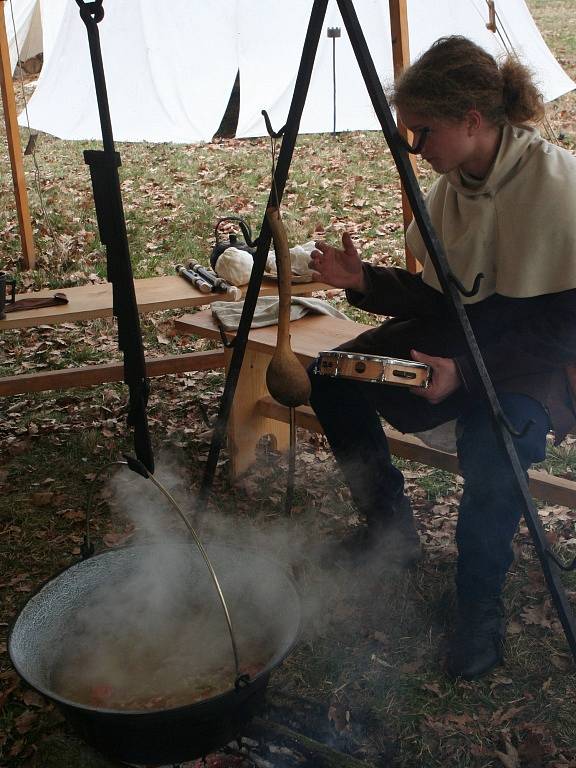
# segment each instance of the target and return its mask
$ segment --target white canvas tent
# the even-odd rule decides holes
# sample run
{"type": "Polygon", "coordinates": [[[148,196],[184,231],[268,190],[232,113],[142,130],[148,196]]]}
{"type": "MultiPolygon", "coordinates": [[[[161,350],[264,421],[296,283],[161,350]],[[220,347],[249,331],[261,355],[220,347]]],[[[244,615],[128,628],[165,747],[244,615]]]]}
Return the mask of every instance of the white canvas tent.
{"type": "MultiPolygon", "coordinates": [[[[266,108],[276,129],[286,120],[313,0],[205,0],[132,0],[128,2],[104,0],[105,16],[99,26],[114,135],[118,141],[191,142],[210,140],[221,122],[236,74],[240,70],[241,96],[237,137],[261,136],[266,133],[261,111],[266,108]]],[[[101,137],[86,32],[75,0],[9,0],[30,32],[41,19],[43,38],[44,66],[28,108],[31,127],[67,139],[97,139],[101,137]]],[[[501,38],[508,39],[516,54],[532,67],[547,102],[576,87],[548,50],[523,0],[495,0],[501,36],[487,30],[488,6],[485,0],[407,0],[411,59],[416,57],[440,36],[457,33],[470,37],[499,57],[505,52],[501,38]]],[[[343,36],[336,41],[337,130],[367,130],[379,128],[335,1],[330,0],[325,27],[341,26],[343,36]]],[[[332,40],[322,36],[301,126],[302,133],[329,132],[333,128],[332,40]]],[[[356,0],[355,7],[377,68],[385,85],[393,79],[388,0],[356,0]]]]}
{"type": "Polygon", "coordinates": [[[5,20],[9,46],[10,61],[13,70],[19,59],[24,61],[40,53],[47,57],[51,55],[53,48],[53,43],[67,5],[67,0],[8,0],[3,4],[5,8],[5,20]]]}
{"type": "Polygon", "coordinates": [[[5,3],[7,35],[8,33],[10,61],[13,70],[19,58],[25,60],[43,51],[43,44],[40,5],[36,0],[19,0],[19,2],[5,3]],[[18,41],[17,49],[16,38],[14,32],[15,25],[18,41]]]}

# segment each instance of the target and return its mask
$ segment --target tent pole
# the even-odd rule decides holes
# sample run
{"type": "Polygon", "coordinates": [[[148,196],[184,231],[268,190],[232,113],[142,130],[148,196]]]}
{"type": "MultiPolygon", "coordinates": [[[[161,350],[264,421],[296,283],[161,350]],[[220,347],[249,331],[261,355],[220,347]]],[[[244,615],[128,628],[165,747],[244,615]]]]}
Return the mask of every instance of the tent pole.
{"type": "Polygon", "coordinates": [[[0,0],[0,87],[5,120],[8,149],[10,158],[18,219],[21,239],[22,257],[25,269],[32,269],[35,265],[35,250],[31,223],[19,130],[18,126],[9,51],[4,12],[6,0],[0,0]]]}
{"type": "MultiPolygon", "coordinates": [[[[389,0],[389,6],[393,63],[394,75],[396,79],[410,63],[408,19],[407,14],[407,0],[389,0]]],[[[402,183],[402,204],[404,231],[405,232],[413,217],[413,212],[402,183]]],[[[405,243],[405,251],[406,267],[410,272],[415,273],[421,269],[421,267],[405,243]]],[[[409,139],[409,132],[397,117],[399,132],[405,139],[409,139]]],[[[414,157],[410,154],[410,161],[415,174],[417,176],[417,166],[414,157]]]]}

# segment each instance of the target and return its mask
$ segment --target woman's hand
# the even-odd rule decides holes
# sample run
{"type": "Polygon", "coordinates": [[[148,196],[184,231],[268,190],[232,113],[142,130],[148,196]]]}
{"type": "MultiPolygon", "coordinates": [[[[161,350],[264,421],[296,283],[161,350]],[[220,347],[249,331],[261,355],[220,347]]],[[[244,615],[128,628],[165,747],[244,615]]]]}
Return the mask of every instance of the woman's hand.
{"type": "Polygon", "coordinates": [[[335,248],[322,241],[316,243],[316,250],[312,251],[309,266],[314,272],[314,279],[327,283],[335,287],[351,289],[360,292],[365,292],[366,287],[362,266],[362,262],[353,244],[349,233],[345,232],[342,237],[343,250],[335,248]]]}
{"type": "Polygon", "coordinates": [[[440,403],[457,390],[461,385],[461,380],[454,359],[426,355],[426,354],[411,349],[411,356],[414,361],[429,365],[432,369],[432,374],[430,383],[427,389],[412,388],[411,392],[426,399],[433,405],[440,403]]]}

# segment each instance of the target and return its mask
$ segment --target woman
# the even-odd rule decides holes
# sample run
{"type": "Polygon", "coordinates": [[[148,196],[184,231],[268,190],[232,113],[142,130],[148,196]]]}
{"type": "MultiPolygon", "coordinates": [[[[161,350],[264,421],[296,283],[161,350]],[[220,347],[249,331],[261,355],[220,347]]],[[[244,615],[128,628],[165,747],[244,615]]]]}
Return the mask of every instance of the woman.
{"type": "MultiPolygon", "coordinates": [[[[439,175],[425,201],[435,230],[443,244],[451,270],[468,290],[481,272],[484,276],[475,295],[462,300],[505,415],[520,434],[514,441],[523,469],[544,458],[548,430],[560,441],[576,421],[575,404],[565,368],[576,358],[576,159],[568,152],[545,142],[531,126],[543,117],[542,101],[527,69],[512,58],[499,65],[487,52],[463,37],[439,39],[396,83],[393,100],[402,121],[412,132],[419,152],[439,175]]],[[[511,545],[523,508],[510,467],[480,388],[459,327],[449,308],[414,221],[407,231],[407,244],[424,267],[418,276],[397,268],[374,267],[361,261],[347,233],[341,250],[319,242],[310,263],[318,279],[345,290],[353,306],[392,318],[341,347],[349,351],[413,359],[432,366],[432,383],[423,391],[312,375],[311,401],[350,486],[356,504],[367,520],[365,547],[379,548],[386,559],[406,565],[418,558],[418,541],[401,473],[392,464],[380,416],[402,432],[420,432],[457,418],[457,450],[464,483],[456,533],[458,618],[448,657],[448,672],[471,680],[501,662],[504,631],[501,591],[512,560],[511,545]]]]}

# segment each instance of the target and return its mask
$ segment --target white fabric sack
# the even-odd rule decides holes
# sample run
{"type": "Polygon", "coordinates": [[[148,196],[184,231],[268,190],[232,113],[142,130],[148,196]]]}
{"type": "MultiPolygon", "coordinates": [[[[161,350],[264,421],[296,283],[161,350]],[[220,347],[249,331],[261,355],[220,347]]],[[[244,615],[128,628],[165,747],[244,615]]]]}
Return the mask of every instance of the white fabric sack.
{"type": "Polygon", "coordinates": [[[221,253],[216,263],[215,268],[217,275],[229,283],[236,286],[244,285],[248,283],[250,278],[253,265],[253,257],[251,253],[232,246],[221,253]]]}
{"type": "MultiPolygon", "coordinates": [[[[310,241],[296,246],[290,249],[291,265],[292,274],[300,276],[307,276],[313,274],[309,266],[310,256],[315,247],[315,241],[310,241]]],[[[266,266],[266,271],[273,275],[277,275],[276,257],[274,251],[270,251],[266,266]]]]}

